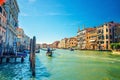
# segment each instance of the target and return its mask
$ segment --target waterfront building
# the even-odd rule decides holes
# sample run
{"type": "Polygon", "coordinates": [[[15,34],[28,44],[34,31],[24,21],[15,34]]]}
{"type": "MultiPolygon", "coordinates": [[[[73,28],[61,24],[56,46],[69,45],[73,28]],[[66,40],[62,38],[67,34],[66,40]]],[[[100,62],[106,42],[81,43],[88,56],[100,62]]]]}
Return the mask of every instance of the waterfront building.
{"type": "Polygon", "coordinates": [[[6,0],[6,2],[4,6],[5,6],[5,8],[7,15],[7,21],[6,34],[6,44],[8,48],[11,48],[7,50],[11,50],[15,52],[16,48],[17,38],[17,34],[16,29],[18,26],[18,14],[20,11],[19,12],[19,7],[16,0],[6,0]]]}
{"type": "Polygon", "coordinates": [[[41,44],[36,44],[36,49],[40,49],[41,48],[41,44]]]}
{"type": "Polygon", "coordinates": [[[53,47],[54,48],[58,48],[58,43],[59,45],[60,41],[56,41],[52,43],[53,47]]]}
{"type": "Polygon", "coordinates": [[[47,48],[48,45],[45,43],[43,43],[41,47],[43,48],[47,48]]]}
{"type": "Polygon", "coordinates": [[[66,43],[68,38],[65,38],[61,40],[59,44],[59,48],[66,48],[66,43]]]}
{"type": "Polygon", "coordinates": [[[4,6],[0,6],[0,43],[4,43],[5,45],[6,37],[6,12],[4,8],[4,6]]]}
{"type": "Polygon", "coordinates": [[[110,44],[113,43],[114,37],[113,38],[114,33],[113,28],[115,26],[111,25],[113,24],[111,21],[110,23],[106,23],[103,25],[104,31],[104,49],[106,50],[110,50],[110,44]]]}
{"type": "Polygon", "coordinates": [[[120,24],[116,23],[114,29],[114,42],[120,43],[120,24]]]}
{"type": "Polygon", "coordinates": [[[80,30],[79,28],[77,34],[78,46],[77,45],[78,49],[86,49],[86,29],[80,30]]]}
{"type": "Polygon", "coordinates": [[[53,48],[53,44],[48,44],[47,47],[53,48]]]}
{"type": "Polygon", "coordinates": [[[24,30],[23,29],[18,27],[17,29],[16,27],[17,35],[17,49],[18,51],[22,51],[25,47],[24,44],[25,46],[24,41],[24,30]]]}
{"type": "Polygon", "coordinates": [[[97,49],[97,32],[96,28],[88,28],[90,29],[86,29],[86,49],[95,50],[97,49]]]}
{"type": "Polygon", "coordinates": [[[61,40],[58,44],[58,48],[61,48],[61,40]]]}
{"type": "Polygon", "coordinates": [[[111,22],[106,23],[101,26],[97,28],[98,38],[98,43],[97,41],[98,45],[98,49],[101,50],[111,50],[110,45],[112,43],[120,42],[120,24],[116,23],[114,23],[113,21],[111,22]]]}
{"type": "Polygon", "coordinates": [[[71,37],[69,40],[69,48],[76,48],[78,43],[77,41],[77,37],[71,37]]]}
{"type": "Polygon", "coordinates": [[[29,50],[30,48],[30,37],[25,34],[24,35],[24,47],[26,48],[23,48],[29,50]]]}
{"type": "Polygon", "coordinates": [[[104,44],[104,27],[103,26],[99,26],[98,28],[97,26],[97,50],[104,50],[105,49],[104,44]]]}
{"type": "Polygon", "coordinates": [[[68,38],[66,42],[66,48],[70,48],[70,38],[68,38]]]}

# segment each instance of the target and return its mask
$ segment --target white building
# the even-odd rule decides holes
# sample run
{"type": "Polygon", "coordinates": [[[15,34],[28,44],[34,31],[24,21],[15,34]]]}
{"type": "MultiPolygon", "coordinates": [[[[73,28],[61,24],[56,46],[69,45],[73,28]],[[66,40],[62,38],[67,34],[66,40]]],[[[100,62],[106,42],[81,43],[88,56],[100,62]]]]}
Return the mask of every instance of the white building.
{"type": "Polygon", "coordinates": [[[78,29],[77,35],[78,45],[78,49],[85,49],[86,47],[86,36],[85,33],[86,35],[86,30],[84,29],[82,30],[78,29]]]}
{"type": "Polygon", "coordinates": [[[16,0],[6,0],[6,2],[4,6],[5,6],[5,8],[7,15],[7,22],[6,35],[6,44],[10,49],[11,47],[10,51],[12,48],[15,52],[16,48],[15,50],[16,46],[17,36],[16,27],[18,27],[18,18],[19,8],[16,0]]]}

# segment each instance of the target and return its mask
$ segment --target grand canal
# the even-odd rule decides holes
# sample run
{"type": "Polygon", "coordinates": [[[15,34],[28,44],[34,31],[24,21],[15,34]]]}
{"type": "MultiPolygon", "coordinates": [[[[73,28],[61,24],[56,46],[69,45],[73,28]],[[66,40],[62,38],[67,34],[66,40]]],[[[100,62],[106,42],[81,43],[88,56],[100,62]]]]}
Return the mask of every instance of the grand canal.
{"type": "Polygon", "coordinates": [[[45,53],[47,52],[43,51],[42,51],[38,54],[36,54],[36,76],[34,79],[31,75],[31,72],[29,67],[29,63],[28,56],[26,59],[24,63],[18,63],[20,62],[14,63],[12,62],[7,64],[7,63],[0,64],[0,80],[120,80],[120,56],[110,55],[111,52],[107,52],[89,51],[78,51],[60,50],[56,50],[53,55],[53,57],[47,57],[45,53]]]}

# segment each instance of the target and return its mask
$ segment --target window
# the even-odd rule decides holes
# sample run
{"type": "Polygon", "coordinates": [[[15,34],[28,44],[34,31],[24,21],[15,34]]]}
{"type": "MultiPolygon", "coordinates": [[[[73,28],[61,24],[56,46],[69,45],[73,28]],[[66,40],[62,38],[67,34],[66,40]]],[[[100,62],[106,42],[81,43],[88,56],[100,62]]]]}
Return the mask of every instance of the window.
{"type": "Polygon", "coordinates": [[[110,35],[110,39],[112,39],[112,35],[110,35]]]}
{"type": "Polygon", "coordinates": [[[111,29],[109,29],[110,34],[111,33],[111,29]]]}
{"type": "Polygon", "coordinates": [[[108,39],[108,35],[106,35],[106,39],[108,39]]]}
{"type": "Polygon", "coordinates": [[[99,44],[99,41],[96,43],[99,44]]]}
{"type": "Polygon", "coordinates": [[[2,7],[0,7],[0,11],[2,14],[2,7]]]}
{"type": "Polygon", "coordinates": [[[108,44],[108,41],[106,41],[106,44],[108,44]]]}
{"type": "Polygon", "coordinates": [[[1,21],[1,16],[0,18],[0,23],[1,21]]]}
{"type": "Polygon", "coordinates": [[[104,31],[102,29],[102,35],[104,31]]]}
{"type": "Polygon", "coordinates": [[[104,44],[104,41],[102,41],[102,44],[104,44]]]}
{"type": "Polygon", "coordinates": [[[6,17],[6,15],[4,11],[3,15],[6,17]]]}
{"type": "Polygon", "coordinates": [[[106,32],[108,32],[108,29],[106,29],[106,32]]]}
{"type": "Polygon", "coordinates": [[[101,36],[99,36],[98,39],[101,39],[101,36]]]}
{"type": "Polygon", "coordinates": [[[102,35],[102,39],[104,39],[104,35],[102,35]]]}

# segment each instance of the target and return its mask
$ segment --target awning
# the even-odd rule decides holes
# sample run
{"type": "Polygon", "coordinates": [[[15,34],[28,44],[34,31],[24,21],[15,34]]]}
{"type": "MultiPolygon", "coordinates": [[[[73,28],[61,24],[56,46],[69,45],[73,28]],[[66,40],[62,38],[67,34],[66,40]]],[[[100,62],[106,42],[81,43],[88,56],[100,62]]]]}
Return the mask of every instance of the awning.
{"type": "Polygon", "coordinates": [[[0,0],[0,6],[2,6],[6,1],[7,0],[0,0]]]}
{"type": "Polygon", "coordinates": [[[89,40],[89,42],[95,42],[95,40],[89,40]]]}

